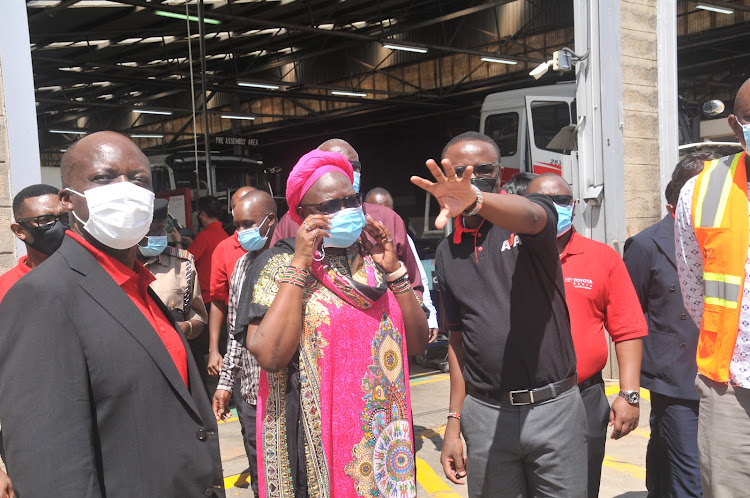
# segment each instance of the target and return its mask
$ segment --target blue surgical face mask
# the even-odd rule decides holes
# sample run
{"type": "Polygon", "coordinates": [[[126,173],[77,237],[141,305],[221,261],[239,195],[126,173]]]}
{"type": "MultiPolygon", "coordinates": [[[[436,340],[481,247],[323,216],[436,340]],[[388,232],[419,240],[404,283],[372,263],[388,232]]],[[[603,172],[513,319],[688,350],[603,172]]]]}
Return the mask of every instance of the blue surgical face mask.
{"type": "Polygon", "coordinates": [[[749,148],[750,150],[750,124],[741,124],[743,131],[744,138],[745,142],[745,149],[747,152],[749,148]]]}
{"type": "Polygon", "coordinates": [[[147,245],[145,246],[138,245],[138,248],[142,255],[146,257],[155,257],[161,254],[167,246],[167,239],[166,235],[162,236],[147,236],[147,245]]]}
{"type": "Polygon", "coordinates": [[[359,237],[366,222],[362,207],[343,209],[334,214],[330,221],[331,228],[327,230],[331,237],[324,238],[323,247],[345,248],[350,246],[356,242],[359,237]]]}
{"type": "Polygon", "coordinates": [[[268,214],[261,223],[259,227],[250,228],[238,232],[238,239],[242,248],[248,252],[257,251],[263,248],[267,241],[270,230],[270,225],[263,236],[260,235],[260,227],[264,224],[268,217],[268,214]]]}
{"type": "Polygon", "coordinates": [[[353,188],[355,192],[355,193],[359,193],[360,189],[360,187],[361,173],[359,172],[354,171],[353,174],[353,188]]]}
{"type": "Polygon", "coordinates": [[[574,205],[562,205],[554,204],[558,214],[557,231],[557,238],[563,235],[571,229],[573,216],[574,205]]]}

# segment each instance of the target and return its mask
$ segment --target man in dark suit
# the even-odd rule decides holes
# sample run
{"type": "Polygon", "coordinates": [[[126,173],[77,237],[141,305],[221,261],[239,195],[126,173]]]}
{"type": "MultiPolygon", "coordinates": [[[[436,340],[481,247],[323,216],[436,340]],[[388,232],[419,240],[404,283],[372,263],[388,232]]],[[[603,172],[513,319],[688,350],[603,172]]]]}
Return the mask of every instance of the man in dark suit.
{"type": "Polygon", "coordinates": [[[83,138],[68,149],[61,162],[62,185],[60,201],[71,212],[71,227],[58,251],[14,286],[0,303],[0,419],[3,423],[8,469],[19,497],[173,497],[224,496],[217,426],[185,338],[168,310],[148,287],[153,277],[136,259],[137,244],[147,232],[152,219],[153,197],[149,160],[131,140],[113,132],[99,132],[83,138]]]}
{"type": "Polygon", "coordinates": [[[675,259],[674,212],[680,190],[687,181],[702,170],[704,161],[719,157],[711,153],[702,152],[687,155],[676,167],[665,192],[668,214],[657,224],[628,239],[624,247],[624,259],[648,322],[649,332],[643,340],[643,355],[641,371],[641,385],[651,391],[650,439],[648,444],[646,461],[648,497],[702,497],[699,457],[697,443],[699,397],[695,389],[695,378],[697,374],[696,353],[699,331],[685,309],[680,289],[675,259]]]}

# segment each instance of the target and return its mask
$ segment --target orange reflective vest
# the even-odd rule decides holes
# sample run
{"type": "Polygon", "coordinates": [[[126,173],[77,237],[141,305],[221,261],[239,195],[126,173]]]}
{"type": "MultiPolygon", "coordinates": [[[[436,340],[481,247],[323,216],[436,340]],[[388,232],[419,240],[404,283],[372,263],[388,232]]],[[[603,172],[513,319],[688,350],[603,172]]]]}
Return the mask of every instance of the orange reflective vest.
{"type": "Polygon", "coordinates": [[[697,176],[692,203],[693,224],[697,240],[702,252],[704,289],[704,307],[697,352],[698,372],[718,382],[728,382],[730,365],[738,333],[741,305],[750,232],[748,209],[747,175],[745,165],[746,153],[742,153],[706,162],[703,171],[697,176]]]}

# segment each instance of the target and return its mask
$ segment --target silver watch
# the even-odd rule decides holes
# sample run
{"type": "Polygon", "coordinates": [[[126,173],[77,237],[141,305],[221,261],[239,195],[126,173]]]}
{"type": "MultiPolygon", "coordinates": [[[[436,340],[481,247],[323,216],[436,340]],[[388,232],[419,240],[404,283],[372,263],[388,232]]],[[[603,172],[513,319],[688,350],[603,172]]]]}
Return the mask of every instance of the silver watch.
{"type": "Polygon", "coordinates": [[[620,390],[618,395],[626,400],[629,404],[633,405],[638,404],[640,400],[640,396],[639,391],[633,390],[626,391],[620,390]]]}

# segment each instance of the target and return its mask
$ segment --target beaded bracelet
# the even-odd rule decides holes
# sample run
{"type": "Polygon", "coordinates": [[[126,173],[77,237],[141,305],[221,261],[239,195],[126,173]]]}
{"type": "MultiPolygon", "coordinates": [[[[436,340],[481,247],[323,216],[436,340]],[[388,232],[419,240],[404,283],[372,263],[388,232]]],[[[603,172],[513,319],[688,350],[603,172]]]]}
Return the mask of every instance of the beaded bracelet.
{"type": "Polygon", "coordinates": [[[310,273],[309,270],[305,270],[292,266],[290,266],[282,271],[278,279],[279,284],[284,283],[291,284],[303,288],[305,287],[306,280],[310,273]]]}
{"type": "Polygon", "coordinates": [[[408,275],[403,275],[403,276],[395,280],[388,282],[389,289],[395,294],[402,294],[407,292],[411,289],[409,280],[408,279],[408,275]]]}

